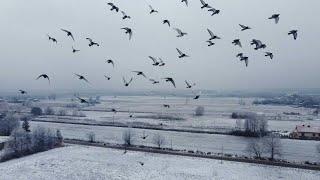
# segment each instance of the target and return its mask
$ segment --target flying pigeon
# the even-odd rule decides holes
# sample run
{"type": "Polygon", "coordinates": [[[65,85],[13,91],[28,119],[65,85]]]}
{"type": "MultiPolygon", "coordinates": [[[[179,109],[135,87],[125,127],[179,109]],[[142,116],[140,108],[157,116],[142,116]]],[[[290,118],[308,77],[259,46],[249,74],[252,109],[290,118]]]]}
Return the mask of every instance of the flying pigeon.
{"type": "Polygon", "coordinates": [[[73,34],[69,31],[64,29],[60,29],[68,34],[66,35],[69,36],[73,39],[74,42],[74,39],[73,34]]]}
{"type": "Polygon", "coordinates": [[[177,50],[179,54],[179,58],[189,57],[189,56],[181,51],[177,48],[175,49],[177,50]]]}

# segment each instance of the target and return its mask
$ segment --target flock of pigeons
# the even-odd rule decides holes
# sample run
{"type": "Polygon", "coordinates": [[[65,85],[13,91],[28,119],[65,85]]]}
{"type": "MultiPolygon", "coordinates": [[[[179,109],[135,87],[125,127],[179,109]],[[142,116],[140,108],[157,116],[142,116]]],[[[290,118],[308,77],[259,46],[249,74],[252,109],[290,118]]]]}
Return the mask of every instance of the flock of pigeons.
{"type": "MultiPolygon", "coordinates": [[[[220,10],[214,8],[203,0],[200,0],[201,5],[201,9],[205,9],[210,12],[212,16],[219,14],[220,10]]],[[[121,12],[123,20],[130,19],[132,18],[128,15],[112,2],[106,4],[110,7],[110,11],[121,12]]],[[[215,34],[209,29],[207,29],[210,38],[206,41],[210,47],[216,44],[212,41],[221,39],[222,38],[215,34]]],[[[257,39],[253,39],[250,44],[253,45],[255,50],[265,49],[268,46],[261,41],[257,39]]],[[[149,59],[153,61],[152,66],[165,66],[166,64],[161,58],[157,58],[149,55],[149,59]]],[[[138,76],[141,76],[148,79],[152,84],[156,84],[160,83],[160,81],[147,77],[143,71],[131,71],[138,76]]],[[[242,53],[236,55],[240,60],[245,62],[246,68],[249,63],[249,58],[242,53]]],[[[133,30],[128,27],[124,27],[120,29],[125,31],[123,32],[128,35],[130,41],[133,35],[133,30]]],[[[189,35],[185,32],[178,28],[173,28],[177,33],[177,39],[189,35]]],[[[86,38],[89,48],[94,46],[98,47],[101,45],[90,38],[86,38]]],[[[178,48],[176,48],[178,54],[178,58],[186,58],[190,56],[185,53],[178,48]]],[[[175,81],[172,77],[166,77],[162,79],[172,84],[173,87],[177,87],[175,81]]],[[[274,14],[267,19],[274,20],[276,24],[278,23],[280,18],[280,14],[274,14]]],[[[64,33],[74,41],[76,41],[71,31],[65,29],[61,29],[64,33]]],[[[133,80],[133,78],[127,79],[123,76],[122,79],[124,86],[129,86],[133,80]]],[[[298,35],[298,30],[292,30],[287,33],[293,36],[294,40],[296,40],[298,35]]],[[[242,47],[241,39],[234,39],[231,43],[236,46],[242,47]]],[[[88,79],[84,76],[80,74],[75,74],[75,77],[88,83],[89,83],[88,79]]],[[[50,77],[46,74],[41,74],[36,78],[37,80],[41,78],[47,79],[50,85],[50,77]]],[[[250,27],[245,25],[239,24],[241,31],[246,31],[251,29],[250,27]]],[[[155,9],[150,5],[149,6],[150,9],[149,14],[155,14],[159,11],[155,9]]],[[[185,81],[186,87],[188,89],[190,89],[196,84],[185,81]]],[[[49,40],[54,43],[58,43],[57,39],[47,34],[49,40]]],[[[272,52],[265,52],[265,56],[273,59],[274,56],[272,52]]],[[[111,59],[109,59],[105,62],[115,67],[115,62],[111,59]]],[[[171,24],[168,19],[163,19],[162,23],[168,25],[170,28],[171,24]]],[[[89,103],[84,98],[77,97],[81,103],[89,103]]],[[[75,53],[79,52],[81,50],[76,49],[72,46],[72,52],[75,53]]],[[[181,0],[181,2],[188,6],[188,0],[181,0]]],[[[19,90],[21,94],[26,94],[27,92],[23,90],[19,90]]],[[[200,96],[199,92],[193,99],[198,99],[200,96]]],[[[104,77],[108,80],[112,77],[105,75],[104,77]]]]}

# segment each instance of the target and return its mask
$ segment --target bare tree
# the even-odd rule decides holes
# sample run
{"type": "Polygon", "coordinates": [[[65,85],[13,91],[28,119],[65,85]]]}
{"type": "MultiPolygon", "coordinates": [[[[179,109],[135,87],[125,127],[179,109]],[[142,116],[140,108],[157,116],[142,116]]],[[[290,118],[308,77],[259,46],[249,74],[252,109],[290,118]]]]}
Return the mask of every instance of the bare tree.
{"type": "Polygon", "coordinates": [[[244,127],[246,132],[252,133],[256,135],[262,136],[266,134],[268,126],[268,122],[266,118],[262,115],[258,116],[257,114],[253,113],[249,113],[248,112],[247,117],[245,120],[244,127]]]}
{"type": "Polygon", "coordinates": [[[165,144],[165,137],[159,134],[159,133],[153,136],[153,140],[154,144],[156,144],[160,150],[161,146],[165,144]]]}
{"type": "Polygon", "coordinates": [[[270,154],[270,159],[273,161],[275,156],[281,156],[282,148],[281,141],[279,136],[274,134],[271,134],[266,137],[263,138],[264,151],[270,154]]]}
{"type": "Polygon", "coordinates": [[[93,143],[94,141],[95,143],[95,133],[93,132],[89,132],[87,135],[88,141],[93,143]]]}
{"type": "Polygon", "coordinates": [[[264,150],[263,142],[262,142],[261,138],[257,138],[259,139],[252,139],[252,140],[248,142],[246,149],[246,153],[247,152],[251,155],[252,155],[256,158],[260,159],[262,156],[262,154],[264,150]]]}
{"type": "Polygon", "coordinates": [[[122,139],[123,139],[125,145],[127,146],[131,146],[132,144],[133,134],[130,128],[126,130],[125,130],[122,135],[122,139]]]}

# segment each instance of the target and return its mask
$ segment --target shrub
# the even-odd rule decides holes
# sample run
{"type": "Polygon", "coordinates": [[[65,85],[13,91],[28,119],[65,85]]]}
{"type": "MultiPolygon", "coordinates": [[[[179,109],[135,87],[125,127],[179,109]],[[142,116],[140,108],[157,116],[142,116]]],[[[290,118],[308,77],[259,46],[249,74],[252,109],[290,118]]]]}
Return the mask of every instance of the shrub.
{"type": "Polygon", "coordinates": [[[198,116],[203,116],[204,114],[205,109],[204,108],[203,106],[198,106],[195,110],[195,115],[198,116]]]}
{"type": "Polygon", "coordinates": [[[48,106],[45,110],[45,114],[48,115],[54,115],[55,113],[54,109],[48,106]]]}
{"type": "Polygon", "coordinates": [[[11,113],[6,113],[8,114],[5,114],[3,118],[0,118],[0,136],[10,136],[12,131],[19,126],[20,126],[20,123],[19,118],[18,118],[11,113]]]}
{"type": "Polygon", "coordinates": [[[31,110],[31,114],[35,116],[39,116],[42,115],[42,109],[38,107],[33,107],[31,110]]]}
{"type": "Polygon", "coordinates": [[[57,114],[59,116],[66,116],[67,115],[67,111],[64,109],[60,109],[57,114]]]}

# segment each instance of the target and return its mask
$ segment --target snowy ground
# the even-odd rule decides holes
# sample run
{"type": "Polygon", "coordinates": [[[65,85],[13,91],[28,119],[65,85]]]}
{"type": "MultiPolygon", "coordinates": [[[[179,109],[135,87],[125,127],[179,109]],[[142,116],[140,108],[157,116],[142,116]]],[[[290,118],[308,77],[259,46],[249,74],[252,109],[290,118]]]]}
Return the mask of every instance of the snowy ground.
{"type": "Polygon", "coordinates": [[[70,146],[68,147],[60,148],[49,151],[2,163],[0,163],[0,179],[7,180],[13,179],[18,180],[42,180],[46,179],[55,180],[65,179],[72,180],[89,180],[93,179],[98,180],[106,179],[151,180],[161,179],[166,180],[195,180],[199,179],[208,180],[217,179],[221,180],[238,179],[254,180],[259,179],[274,180],[279,179],[302,180],[306,179],[311,180],[316,180],[320,179],[320,173],[316,171],[260,165],[223,161],[222,163],[218,160],[203,159],[188,157],[165,155],[137,152],[129,152],[123,155],[123,151],[96,147],[76,146],[70,146]],[[139,165],[139,161],[143,162],[144,166],[139,165]]]}
{"type": "Polygon", "coordinates": [[[5,142],[10,138],[7,136],[0,136],[0,143],[5,142]]]}
{"type": "MultiPolygon", "coordinates": [[[[198,150],[208,152],[220,153],[223,145],[224,153],[243,155],[248,155],[245,150],[246,147],[251,138],[242,137],[226,135],[208,134],[203,134],[180,132],[158,131],[154,130],[132,129],[133,135],[133,144],[137,145],[156,146],[153,142],[153,136],[157,134],[164,136],[166,140],[165,147],[171,147],[175,149],[185,150],[198,150]],[[144,134],[149,136],[144,140],[140,137],[144,134]]],[[[60,129],[65,138],[88,140],[87,135],[90,132],[95,132],[97,142],[98,141],[119,144],[123,144],[122,135],[127,128],[82,125],[38,122],[31,122],[31,127],[34,128],[40,126],[56,129],[60,129]]],[[[290,139],[281,139],[283,152],[282,159],[288,159],[286,160],[301,162],[306,161],[315,162],[320,160],[320,158],[315,147],[320,143],[316,141],[294,140],[290,139]]]]}
{"type": "MultiPolygon", "coordinates": [[[[242,106],[239,102],[240,98],[201,98],[198,100],[187,99],[182,97],[167,97],[165,98],[157,96],[119,96],[117,97],[101,97],[102,103],[95,106],[87,107],[85,109],[98,110],[107,110],[111,108],[114,108],[119,111],[128,111],[124,113],[120,112],[115,114],[111,112],[83,111],[88,116],[84,118],[75,118],[84,121],[102,121],[113,122],[146,124],[153,125],[158,125],[161,123],[169,127],[187,129],[204,129],[208,130],[219,129],[229,129],[234,128],[236,124],[236,120],[230,118],[231,112],[253,112],[265,114],[269,121],[269,129],[272,130],[292,131],[296,125],[303,124],[320,125],[320,118],[312,115],[312,109],[300,108],[285,106],[259,105],[252,105],[253,98],[245,98],[241,100],[246,103],[242,106]],[[146,118],[145,116],[156,115],[159,114],[169,114],[175,116],[184,118],[184,120],[170,120],[146,118]],[[205,106],[205,115],[201,117],[194,116],[194,111],[197,106],[205,106]],[[284,112],[289,113],[291,112],[300,113],[300,115],[283,115],[284,112]],[[169,104],[171,108],[163,108],[162,104],[169,104]],[[128,118],[129,114],[133,114],[135,118],[128,118]]],[[[70,102],[70,99],[61,99],[55,102],[49,101],[40,102],[38,105],[44,107],[49,105],[51,106],[60,107],[70,102]]]]}

